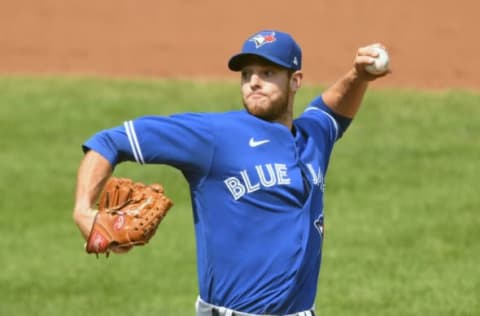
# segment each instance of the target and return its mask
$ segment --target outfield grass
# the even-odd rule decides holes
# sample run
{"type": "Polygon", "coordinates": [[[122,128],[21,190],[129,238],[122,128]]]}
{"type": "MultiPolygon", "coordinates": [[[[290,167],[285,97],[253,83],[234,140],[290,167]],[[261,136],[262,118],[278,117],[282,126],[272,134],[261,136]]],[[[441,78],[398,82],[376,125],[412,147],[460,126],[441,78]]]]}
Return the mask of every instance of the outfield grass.
{"type": "MultiPolygon", "coordinates": [[[[81,237],[71,218],[76,169],[81,158],[80,144],[95,132],[143,114],[165,114],[188,111],[222,111],[241,107],[237,84],[71,78],[0,77],[0,164],[1,216],[0,315],[193,315],[193,303],[197,294],[193,228],[187,187],[179,172],[171,168],[158,166],[138,166],[130,162],[117,167],[116,174],[148,182],[162,181],[176,204],[149,245],[136,249],[127,255],[96,259],[83,253],[81,237]]],[[[326,204],[326,237],[317,304],[318,315],[349,315],[480,315],[480,197],[476,192],[480,153],[480,95],[461,91],[431,93],[412,91],[371,90],[367,95],[362,110],[334,151],[327,179],[326,204]]],[[[297,98],[297,112],[321,89],[317,87],[304,87],[297,98]]]]}

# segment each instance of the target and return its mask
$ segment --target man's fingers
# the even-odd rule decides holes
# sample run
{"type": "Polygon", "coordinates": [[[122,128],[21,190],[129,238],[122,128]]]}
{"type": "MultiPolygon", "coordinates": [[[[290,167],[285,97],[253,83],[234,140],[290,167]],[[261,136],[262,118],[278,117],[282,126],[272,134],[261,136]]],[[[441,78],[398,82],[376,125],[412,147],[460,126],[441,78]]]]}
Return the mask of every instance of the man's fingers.
{"type": "Polygon", "coordinates": [[[375,60],[374,57],[366,55],[358,55],[355,60],[355,63],[358,64],[364,65],[373,64],[375,60]]]}
{"type": "Polygon", "coordinates": [[[377,43],[370,45],[359,48],[357,52],[357,56],[363,56],[378,57],[378,52],[373,48],[381,48],[385,50],[386,50],[386,48],[383,44],[377,43]]]}

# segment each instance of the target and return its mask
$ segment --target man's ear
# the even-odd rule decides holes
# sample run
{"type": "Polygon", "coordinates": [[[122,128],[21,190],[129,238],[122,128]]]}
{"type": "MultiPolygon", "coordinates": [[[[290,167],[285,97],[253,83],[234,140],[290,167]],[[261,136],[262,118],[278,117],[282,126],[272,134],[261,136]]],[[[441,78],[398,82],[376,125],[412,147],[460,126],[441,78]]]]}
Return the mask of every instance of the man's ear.
{"type": "Polygon", "coordinates": [[[303,73],[300,71],[295,71],[291,76],[290,83],[290,87],[293,92],[296,92],[301,86],[302,81],[303,77],[303,73]]]}

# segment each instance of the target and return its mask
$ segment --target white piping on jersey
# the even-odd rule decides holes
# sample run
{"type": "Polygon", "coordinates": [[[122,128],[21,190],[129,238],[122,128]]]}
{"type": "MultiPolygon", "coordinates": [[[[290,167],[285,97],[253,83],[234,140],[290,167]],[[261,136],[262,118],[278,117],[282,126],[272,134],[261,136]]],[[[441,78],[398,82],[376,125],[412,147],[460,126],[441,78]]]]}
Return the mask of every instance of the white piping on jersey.
{"type": "Polygon", "coordinates": [[[338,129],[339,129],[337,121],[328,113],[327,112],[316,107],[310,106],[306,108],[304,112],[306,112],[312,110],[317,110],[322,112],[328,116],[330,118],[334,125],[335,129],[335,140],[338,139],[338,129]]]}
{"type": "Polygon", "coordinates": [[[145,163],[143,157],[138,141],[132,121],[125,121],[124,124],[125,129],[130,143],[133,154],[135,159],[138,163],[143,164],[145,163]]]}

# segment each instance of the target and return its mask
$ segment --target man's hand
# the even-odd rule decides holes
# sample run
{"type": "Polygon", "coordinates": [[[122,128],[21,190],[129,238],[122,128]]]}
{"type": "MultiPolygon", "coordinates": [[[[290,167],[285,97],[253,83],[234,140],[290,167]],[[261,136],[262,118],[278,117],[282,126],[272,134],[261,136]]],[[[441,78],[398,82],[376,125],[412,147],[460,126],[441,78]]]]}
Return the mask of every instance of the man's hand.
{"type": "Polygon", "coordinates": [[[379,47],[386,50],[385,46],[379,43],[365,46],[358,49],[354,61],[354,66],[355,74],[360,80],[371,81],[385,76],[391,73],[390,69],[381,74],[372,74],[367,71],[366,68],[368,65],[372,65],[375,61],[375,59],[379,54],[375,47],[379,47]]]}

